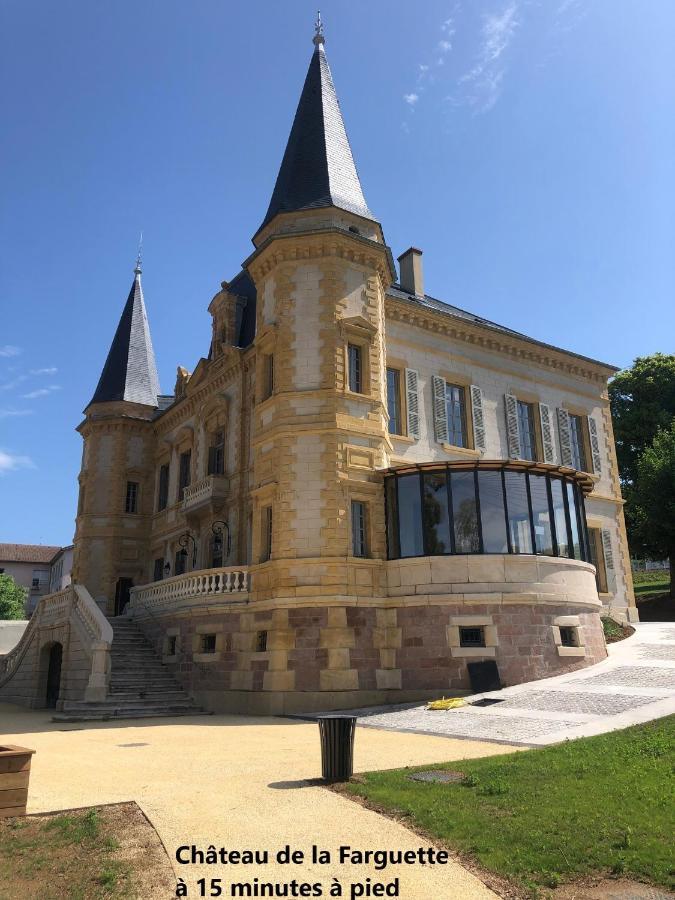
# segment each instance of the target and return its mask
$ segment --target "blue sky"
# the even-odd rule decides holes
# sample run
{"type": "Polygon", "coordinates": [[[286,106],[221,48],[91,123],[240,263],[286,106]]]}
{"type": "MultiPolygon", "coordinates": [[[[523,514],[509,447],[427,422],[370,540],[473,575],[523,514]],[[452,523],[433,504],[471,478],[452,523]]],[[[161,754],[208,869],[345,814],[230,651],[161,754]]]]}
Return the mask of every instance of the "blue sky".
{"type": "MultiPolygon", "coordinates": [[[[232,278],[251,249],[250,238],[264,217],[312,49],[313,2],[127,2],[4,0],[0,7],[1,193],[0,204],[0,541],[64,544],[72,540],[82,439],[74,430],[96,384],[131,282],[138,234],[144,231],[144,289],[163,390],[171,392],[178,363],[192,369],[208,348],[210,328],[207,306],[222,280],[232,278]]],[[[423,248],[427,292],[548,342],[622,366],[655,350],[672,352],[675,321],[675,61],[675,4],[667,0],[436,0],[413,4],[400,0],[323,0],[326,46],[366,198],[381,221],[395,256],[412,244],[423,248]]]]}

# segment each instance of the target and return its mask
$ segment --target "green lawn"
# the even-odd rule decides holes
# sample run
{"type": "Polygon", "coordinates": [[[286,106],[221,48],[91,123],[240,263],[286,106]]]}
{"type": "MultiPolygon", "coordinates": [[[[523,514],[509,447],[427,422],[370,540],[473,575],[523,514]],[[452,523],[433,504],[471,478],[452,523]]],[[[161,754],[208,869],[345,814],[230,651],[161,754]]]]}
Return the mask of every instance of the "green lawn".
{"type": "Polygon", "coordinates": [[[411,827],[416,827],[536,896],[540,889],[592,873],[619,874],[673,887],[674,880],[672,840],[675,833],[675,807],[673,764],[675,749],[675,717],[601,736],[571,741],[560,745],[496,757],[446,763],[422,768],[448,769],[466,775],[462,783],[434,784],[410,781],[411,769],[367,773],[362,783],[349,783],[345,790],[388,812],[408,816],[411,827]]]}
{"type": "Polygon", "coordinates": [[[668,572],[651,572],[647,573],[633,573],[634,588],[636,596],[647,594],[662,592],[668,592],[670,587],[670,577],[668,572]]]}

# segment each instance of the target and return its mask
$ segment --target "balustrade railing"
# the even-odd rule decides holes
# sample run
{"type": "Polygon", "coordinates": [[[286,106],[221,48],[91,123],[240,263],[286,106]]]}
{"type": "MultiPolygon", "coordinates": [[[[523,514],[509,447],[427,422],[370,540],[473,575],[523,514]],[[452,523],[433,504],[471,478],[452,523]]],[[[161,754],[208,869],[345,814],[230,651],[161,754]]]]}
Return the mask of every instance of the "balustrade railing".
{"type": "Polygon", "coordinates": [[[213,499],[221,498],[226,495],[228,488],[228,480],[225,476],[219,475],[210,475],[205,478],[186,487],[183,494],[183,510],[213,499]]]}
{"type": "Polygon", "coordinates": [[[142,615],[146,611],[153,613],[189,601],[197,605],[201,601],[219,600],[227,602],[232,594],[246,594],[249,590],[249,574],[246,567],[224,567],[191,572],[132,588],[129,605],[129,613],[142,615]]]}

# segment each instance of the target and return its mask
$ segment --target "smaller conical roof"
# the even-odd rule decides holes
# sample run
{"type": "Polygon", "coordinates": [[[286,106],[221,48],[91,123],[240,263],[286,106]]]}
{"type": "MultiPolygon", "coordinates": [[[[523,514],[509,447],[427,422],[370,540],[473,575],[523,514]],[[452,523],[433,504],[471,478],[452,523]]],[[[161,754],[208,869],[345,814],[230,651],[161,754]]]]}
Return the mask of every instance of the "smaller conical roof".
{"type": "Polygon", "coordinates": [[[157,407],[157,398],[160,393],[160,386],[142,289],[140,265],[136,266],[134,280],[114,337],[99,381],[91,403],[126,401],[157,407]]]}

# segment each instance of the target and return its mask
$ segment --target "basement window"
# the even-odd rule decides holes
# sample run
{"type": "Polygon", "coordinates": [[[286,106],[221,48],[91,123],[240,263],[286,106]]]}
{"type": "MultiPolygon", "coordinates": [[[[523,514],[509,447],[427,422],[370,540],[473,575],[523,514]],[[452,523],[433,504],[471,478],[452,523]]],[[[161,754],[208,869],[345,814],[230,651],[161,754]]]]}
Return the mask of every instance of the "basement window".
{"type": "Polygon", "coordinates": [[[483,627],[464,627],[460,626],[459,631],[460,647],[485,647],[485,636],[483,627]]]}
{"type": "Polygon", "coordinates": [[[201,653],[216,653],[216,634],[203,634],[201,637],[201,653]]]}
{"type": "Polygon", "coordinates": [[[560,626],[559,630],[560,632],[561,646],[566,647],[575,647],[579,646],[577,635],[577,628],[573,626],[560,626]]]}
{"type": "Polygon", "coordinates": [[[265,629],[257,632],[256,641],[256,652],[266,652],[267,648],[267,641],[268,633],[265,629]]]}

